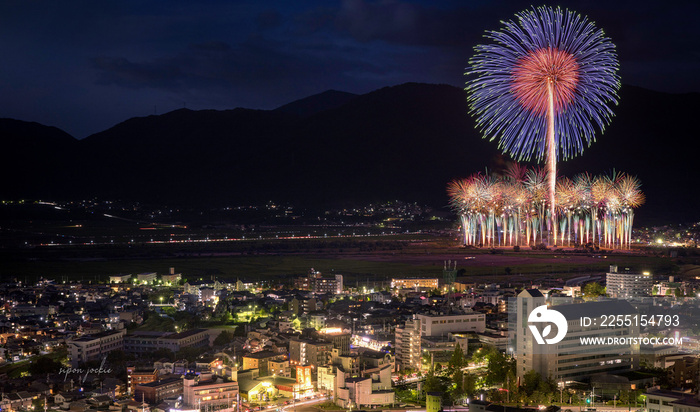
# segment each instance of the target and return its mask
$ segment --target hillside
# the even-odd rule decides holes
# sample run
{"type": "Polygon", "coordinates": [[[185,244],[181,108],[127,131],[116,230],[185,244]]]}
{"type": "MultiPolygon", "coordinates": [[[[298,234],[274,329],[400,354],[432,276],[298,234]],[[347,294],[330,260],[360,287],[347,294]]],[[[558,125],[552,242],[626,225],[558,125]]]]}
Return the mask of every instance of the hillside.
{"type": "MultiPolygon", "coordinates": [[[[502,169],[508,158],[499,153],[496,143],[481,140],[468,113],[465,92],[452,86],[408,83],[360,95],[331,91],[294,102],[271,111],[240,109],[223,111],[182,109],[161,115],[129,119],[109,129],[79,141],[54,128],[17,121],[9,129],[0,122],[4,151],[2,197],[32,196],[91,196],[201,205],[235,205],[269,200],[286,201],[309,207],[341,203],[398,198],[444,207],[447,203],[444,186],[452,179],[478,171],[502,169]]],[[[700,174],[693,166],[694,153],[688,143],[699,134],[691,124],[698,94],[670,95],[623,85],[620,102],[611,125],[582,156],[560,164],[560,172],[569,176],[584,171],[599,173],[617,169],[640,177],[648,200],[638,213],[638,221],[649,223],[700,219],[695,207],[698,197],[692,189],[700,174]]]]}

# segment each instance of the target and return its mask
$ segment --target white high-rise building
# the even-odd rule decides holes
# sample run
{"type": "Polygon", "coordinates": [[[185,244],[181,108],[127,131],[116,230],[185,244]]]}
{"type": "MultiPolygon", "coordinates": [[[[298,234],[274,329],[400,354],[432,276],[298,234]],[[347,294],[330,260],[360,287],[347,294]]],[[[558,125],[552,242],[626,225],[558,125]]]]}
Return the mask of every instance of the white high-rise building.
{"type": "Polygon", "coordinates": [[[417,370],[421,370],[421,348],[420,325],[420,320],[414,319],[405,322],[403,327],[397,326],[395,329],[395,354],[397,366],[400,369],[412,368],[417,370]]]}
{"type": "Polygon", "coordinates": [[[620,273],[616,265],[610,265],[610,272],[606,274],[606,292],[608,296],[615,298],[620,298],[624,299],[651,295],[653,279],[649,272],[637,273],[626,270],[620,273]]]}
{"type": "MultiPolygon", "coordinates": [[[[559,312],[566,320],[567,333],[561,341],[551,344],[538,344],[529,325],[535,325],[543,338],[555,336],[554,331],[542,332],[552,324],[548,322],[528,322],[529,313],[536,308],[545,304],[543,295],[538,290],[525,290],[517,297],[516,347],[517,375],[521,380],[528,371],[534,370],[542,376],[566,383],[599,373],[621,372],[637,369],[639,362],[640,345],[628,340],[622,341],[621,338],[639,338],[639,326],[634,320],[638,312],[625,300],[614,300],[555,306],[546,309],[559,312]],[[618,326],[618,322],[611,322],[612,317],[629,315],[629,325],[618,326]],[[583,343],[581,339],[601,338],[605,341],[583,343]],[[608,339],[616,339],[616,343],[611,343],[608,339]]],[[[557,326],[551,327],[558,332],[557,326]]]]}

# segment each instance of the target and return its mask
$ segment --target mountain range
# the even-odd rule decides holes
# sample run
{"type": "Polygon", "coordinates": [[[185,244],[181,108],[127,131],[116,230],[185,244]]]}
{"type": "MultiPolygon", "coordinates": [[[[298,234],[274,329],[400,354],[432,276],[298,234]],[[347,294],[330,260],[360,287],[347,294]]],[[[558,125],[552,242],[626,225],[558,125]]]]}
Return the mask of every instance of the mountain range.
{"type": "MultiPolygon", "coordinates": [[[[181,109],[160,115],[132,118],[79,141],[57,128],[11,119],[0,119],[1,165],[0,198],[30,198],[69,199],[92,197],[199,206],[242,205],[272,200],[307,207],[318,207],[397,199],[444,207],[449,203],[444,189],[450,180],[485,170],[498,172],[511,160],[492,143],[481,138],[468,111],[465,91],[454,86],[408,83],[358,95],[332,90],[268,110],[235,109],[222,111],[181,109]]],[[[648,201],[637,211],[637,222],[656,224],[700,220],[698,185],[700,174],[693,142],[698,136],[694,118],[700,94],[667,94],[623,85],[612,123],[581,156],[559,164],[561,174],[569,176],[586,171],[595,174],[616,170],[639,176],[648,201]]]]}

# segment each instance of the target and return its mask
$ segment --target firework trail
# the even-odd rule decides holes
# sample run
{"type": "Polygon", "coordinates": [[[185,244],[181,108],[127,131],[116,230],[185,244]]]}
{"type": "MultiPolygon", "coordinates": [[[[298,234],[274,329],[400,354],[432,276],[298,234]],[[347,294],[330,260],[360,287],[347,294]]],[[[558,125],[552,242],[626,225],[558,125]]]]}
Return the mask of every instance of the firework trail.
{"type": "MultiPolygon", "coordinates": [[[[549,199],[547,195],[547,172],[542,168],[527,169],[519,165],[511,165],[501,177],[477,173],[465,179],[458,179],[449,183],[447,190],[450,197],[450,206],[460,217],[463,241],[465,245],[494,247],[499,246],[536,245],[543,242],[542,232],[549,217],[549,199]]],[[[561,219],[557,221],[560,244],[596,244],[601,247],[614,248],[631,248],[633,213],[645,200],[640,181],[636,177],[614,172],[610,175],[596,176],[580,174],[571,179],[560,177],[556,184],[556,209],[561,219]]]]}

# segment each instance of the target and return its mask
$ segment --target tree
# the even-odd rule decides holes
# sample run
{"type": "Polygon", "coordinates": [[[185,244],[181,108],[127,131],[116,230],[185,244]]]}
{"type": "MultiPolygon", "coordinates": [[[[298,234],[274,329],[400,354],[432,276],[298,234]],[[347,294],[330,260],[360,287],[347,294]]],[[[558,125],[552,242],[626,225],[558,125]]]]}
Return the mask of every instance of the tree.
{"type": "Polygon", "coordinates": [[[213,343],[215,347],[216,346],[224,346],[228,344],[233,340],[234,336],[234,333],[223,330],[215,339],[213,343]]]}
{"type": "Polygon", "coordinates": [[[32,406],[34,411],[43,411],[44,409],[45,397],[38,397],[32,401],[32,406]]]}
{"type": "Polygon", "coordinates": [[[515,370],[515,364],[512,358],[507,357],[506,355],[496,349],[495,351],[489,351],[486,356],[489,365],[487,373],[485,377],[485,385],[490,386],[504,384],[509,373],[515,370]]]}
{"type": "Polygon", "coordinates": [[[201,348],[193,347],[184,347],[179,350],[176,354],[176,359],[185,359],[191,362],[195,360],[203,351],[201,348]]]}
{"type": "Polygon", "coordinates": [[[606,294],[606,290],[603,286],[596,282],[592,282],[585,285],[583,289],[583,296],[585,300],[594,300],[599,296],[603,296],[606,294]]]}
{"type": "Polygon", "coordinates": [[[449,367],[452,369],[458,369],[465,365],[465,361],[464,354],[461,348],[459,343],[457,343],[454,350],[449,363],[449,367]]]}
{"type": "Polygon", "coordinates": [[[113,350],[108,353],[106,361],[109,365],[122,365],[131,358],[122,350],[113,350]]]}
{"type": "Polygon", "coordinates": [[[29,373],[33,376],[52,373],[58,373],[60,369],[63,365],[59,362],[52,359],[47,356],[41,356],[35,360],[30,364],[28,369],[29,373]]]}
{"type": "Polygon", "coordinates": [[[473,396],[476,392],[477,381],[475,376],[472,374],[468,373],[464,376],[463,383],[463,390],[465,395],[468,396],[473,396]]]}
{"type": "Polygon", "coordinates": [[[159,348],[152,352],[151,355],[153,359],[157,359],[166,358],[170,360],[174,360],[174,353],[172,350],[165,348],[159,348]]]}
{"type": "Polygon", "coordinates": [[[460,399],[464,396],[464,375],[461,369],[457,369],[453,375],[452,378],[454,385],[451,392],[451,397],[453,401],[460,399]]]}
{"type": "Polygon", "coordinates": [[[533,370],[529,370],[523,377],[522,387],[526,394],[531,395],[536,391],[542,381],[541,375],[533,370]]]}
{"type": "Polygon", "coordinates": [[[435,375],[433,369],[431,368],[428,373],[424,382],[423,389],[426,393],[431,392],[445,392],[445,387],[441,380],[435,375]]]}

